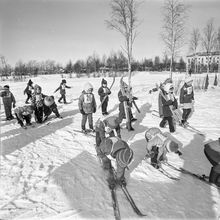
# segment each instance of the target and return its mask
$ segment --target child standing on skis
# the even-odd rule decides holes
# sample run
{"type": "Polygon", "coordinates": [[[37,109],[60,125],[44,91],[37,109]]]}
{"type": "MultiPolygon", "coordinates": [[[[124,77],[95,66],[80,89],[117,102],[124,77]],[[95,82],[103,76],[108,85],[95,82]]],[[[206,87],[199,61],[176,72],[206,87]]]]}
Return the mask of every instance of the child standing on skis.
{"type": "Polygon", "coordinates": [[[78,104],[79,110],[82,115],[82,120],[81,124],[82,132],[86,133],[86,122],[88,117],[89,124],[89,128],[93,131],[94,131],[93,124],[93,113],[97,112],[96,111],[96,103],[94,95],[92,92],[93,92],[93,87],[90,83],[86,83],[83,90],[81,95],[80,95],[78,104]]]}
{"type": "Polygon", "coordinates": [[[107,108],[109,99],[108,95],[112,94],[111,93],[110,89],[107,86],[107,81],[104,79],[102,79],[101,86],[98,91],[98,95],[100,96],[101,106],[102,111],[102,115],[108,115],[107,108]]]}
{"type": "Polygon", "coordinates": [[[15,105],[16,101],[14,96],[9,89],[9,85],[5,85],[3,88],[3,90],[1,90],[0,95],[2,98],[5,111],[6,119],[6,120],[10,120],[14,119],[14,116],[12,114],[12,107],[15,108],[15,105]]]}
{"type": "Polygon", "coordinates": [[[27,98],[25,102],[27,105],[29,102],[28,103],[29,99],[31,99],[32,95],[32,90],[34,89],[33,86],[33,81],[32,83],[31,78],[28,82],[26,87],[24,91],[24,95],[27,94],[27,98]]]}
{"type": "Polygon", "coordinates": [[[182,120],[182,124],[183,126],[187,125],[188,122],[187,121],[193,112],[194,110],[194,94],[193,87],[192,82],[193,84],[193,79],[190,77],[189,77],[185,79],[185,82],[180,91],[180,107],[183,108],[182,120]]]}
{"type": "Polygon", "coordinates": [[[124,176],[125,172],[125,170],[131,163],[133,159],[133,152],[126,142],[117,137],[108,137],[103,140],[98,148],[96,148],[97,152],[97,154],[101,160],[103,165],[104,169],[108,170],[108,177],[107,179],[109,186],[110,189],[114,189],[117,184],[121,185],[126,186],[126,180],[124,176]],[[116,178],[114,178],[113,167],[115,171],[116,178]]]}
{"type": "Polygon", "coordinates": [[[171,133],[175,132],[174,124],[173,119],[173,110],[177,109],[178,106],[177,101],[173,93],[174,89],[173,85],[171,83],[167,83],[164,87],[164,93],[162,90],[160,93],[159,100],[161,97],[161,102],[158,103],[162,105],[162,106],[158,108],[160,109],[161,107],[162,111],[162,121],[161,121],[159,126],[163,128],[166,124],[168,120],[169,128],[169,129],[171,133]]]}
{"type": "Polygon", "coordinates": [[[63,99],[64,104],[67,104],[66,99],[66,88],[68,88],[68,89],[72,87],[66,85],[66,81],[67,80],[63,79],[60,85],[54,92],[55,94],[59,89],[60,91],[61,96],[58,101],[60,104],[62,99],[63,99]]]}

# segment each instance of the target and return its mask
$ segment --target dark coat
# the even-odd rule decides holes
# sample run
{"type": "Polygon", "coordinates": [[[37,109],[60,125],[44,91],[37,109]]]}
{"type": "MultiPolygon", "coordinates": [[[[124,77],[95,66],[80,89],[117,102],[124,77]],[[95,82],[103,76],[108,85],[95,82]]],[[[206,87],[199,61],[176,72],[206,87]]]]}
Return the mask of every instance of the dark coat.
{"type": "Polygon", "coordinates": [[[194,99],[194,93],[192,85],[188,85],[185,83],[181,89],[180,92],[180,102],[181,104],[188,103],[192,103],[192,102],[194,99]]]}
{"type": "Polygon", "coordinates": [[[102,99],[103,100],[105,96],[107,96],[105,100],[106,101],[108,101],[109,100],[108,95],[112,94],[111,93],[110,89],[107,87],[105,87],[101,86],[98,91],[98,95],[100,96],[100,100],[102,103],[102,99]]]}
{"type": "Polygon", "coordinates": [[[79,98],[78,106],[80,111],[83,110],[86,114],[93,113],[96,111],[96,103],[95,98],[93,93],[87,93],[84,91],[83,91],[79,98]]]}
{"type": "Polygon", "coordinates": [[[177,109],[178,105],[176,98],[174,96],[174,101],[173,101],[170,99],[169,98],[167,95],[161,95],[162,108],[163,116],[165,117],[169,117],[173,115],[171,109],[177,109]]]}
{"type": "Polygon", "coordinates": [[[60,85],[55,91],[56,93],[59,89],[60,90],[60,94],[63,95],[67,94],[66,93],[66,90],[64,89],[68,88],[72,88],[66,85],[64,84],[66,83],[61,83],[60,85]]]}

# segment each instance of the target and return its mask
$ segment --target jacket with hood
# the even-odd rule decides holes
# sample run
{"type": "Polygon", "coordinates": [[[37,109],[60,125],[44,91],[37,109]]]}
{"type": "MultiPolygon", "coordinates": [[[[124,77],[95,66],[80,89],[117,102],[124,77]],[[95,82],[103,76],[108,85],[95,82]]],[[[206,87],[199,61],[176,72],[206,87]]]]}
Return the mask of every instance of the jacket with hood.
{"type": "Polygon", "coordinates": [[[43,94],[42,95],[41,90],[42,90],[40,86],[39,85],[35,85],[34,87],[34,91],[32,95],[31,104],[33,106],[39,108],[39,107],[43,107],[44,98],[47,96],[43,94]],[[40,93],[37,93],[37,88],[41,89],[40,90],[40,93]]]}
{"type": "Polygon", "coordinates": [[[26,87],[24,91],[24,94],[28,94],[31,95],[32,94],[32,90],[35,88],[31,85],[34,83],[30,80],[29,80],[26,87]]]}
{"type": "Polygon", "coordinates": [[[93,86],[89,83],[87,83],[84,87],[84,91],[83,89],[82,93],[79,98],[78,106],[80,111],[83,110],[86,114],[93,113],[96,111],[96,103],[94,95],[91,91],[92,89],[93,91],[93,86]]]}
{"type": "MultiPolygon", "coordinates": [[[[111,91],[110,90],[107,86],[105,87],[102,85],[105,84],[107,85],[107,81],[103,79],[102,78],[101,86],[98,91],[98,95],[100,96],[100,100],[102,103],[102,101],[106,95],[109,95],[111,94],[111,91]]],[[[105,100],[106,101],[108,101],[109,97],[108,99],[108,96],[107,96],[105,100]]]]}

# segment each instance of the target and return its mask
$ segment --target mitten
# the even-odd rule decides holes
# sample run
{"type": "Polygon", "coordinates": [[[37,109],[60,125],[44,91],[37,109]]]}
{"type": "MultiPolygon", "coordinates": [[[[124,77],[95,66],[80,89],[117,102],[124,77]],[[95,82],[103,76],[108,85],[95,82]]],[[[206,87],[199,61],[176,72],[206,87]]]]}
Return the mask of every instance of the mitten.
{"type": "Polygon", "coordinates": [[[96,107],[94,107],[93,113],[97,112],[96,111],[96,107]]]}
{"type": "Polygon", "coordinates": [[[17,107],[16,106],[14,102],[13,104],[13,108],[17,107]]]}
{"type": "Polygon", "coordinates": [[[131,98],[134,100],[138,100],[138,98],[134,96],[134,97],[131,98]]]}
{"type": "Polygon", "coordinates": [[[81,109],[80,112],[82,115],[85,115],[85,113],[83,109],[81,109]]]}
{"type": "Polygon", "coordinates": [[[119,185],[122,186],[126,186],[127,185],[126,180],[124,177],[119,180],[119,185]]]}

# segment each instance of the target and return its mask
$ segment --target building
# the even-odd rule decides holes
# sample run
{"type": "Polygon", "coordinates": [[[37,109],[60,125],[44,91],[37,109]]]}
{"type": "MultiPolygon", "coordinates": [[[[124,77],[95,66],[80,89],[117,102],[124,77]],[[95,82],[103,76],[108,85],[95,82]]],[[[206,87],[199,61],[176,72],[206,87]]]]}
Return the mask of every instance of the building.
{"type": "Polygon", "coordinates": [[[192,72],[196,73],[207,72],[207,67],[209,71],[210,72],[220,72],[220,51],[214,51],[216,52],[211,52],[208,56],[206,52],[199,52],[195,54],[188,55],[187,58],[187,68],[192,70],[192,72]]]}

